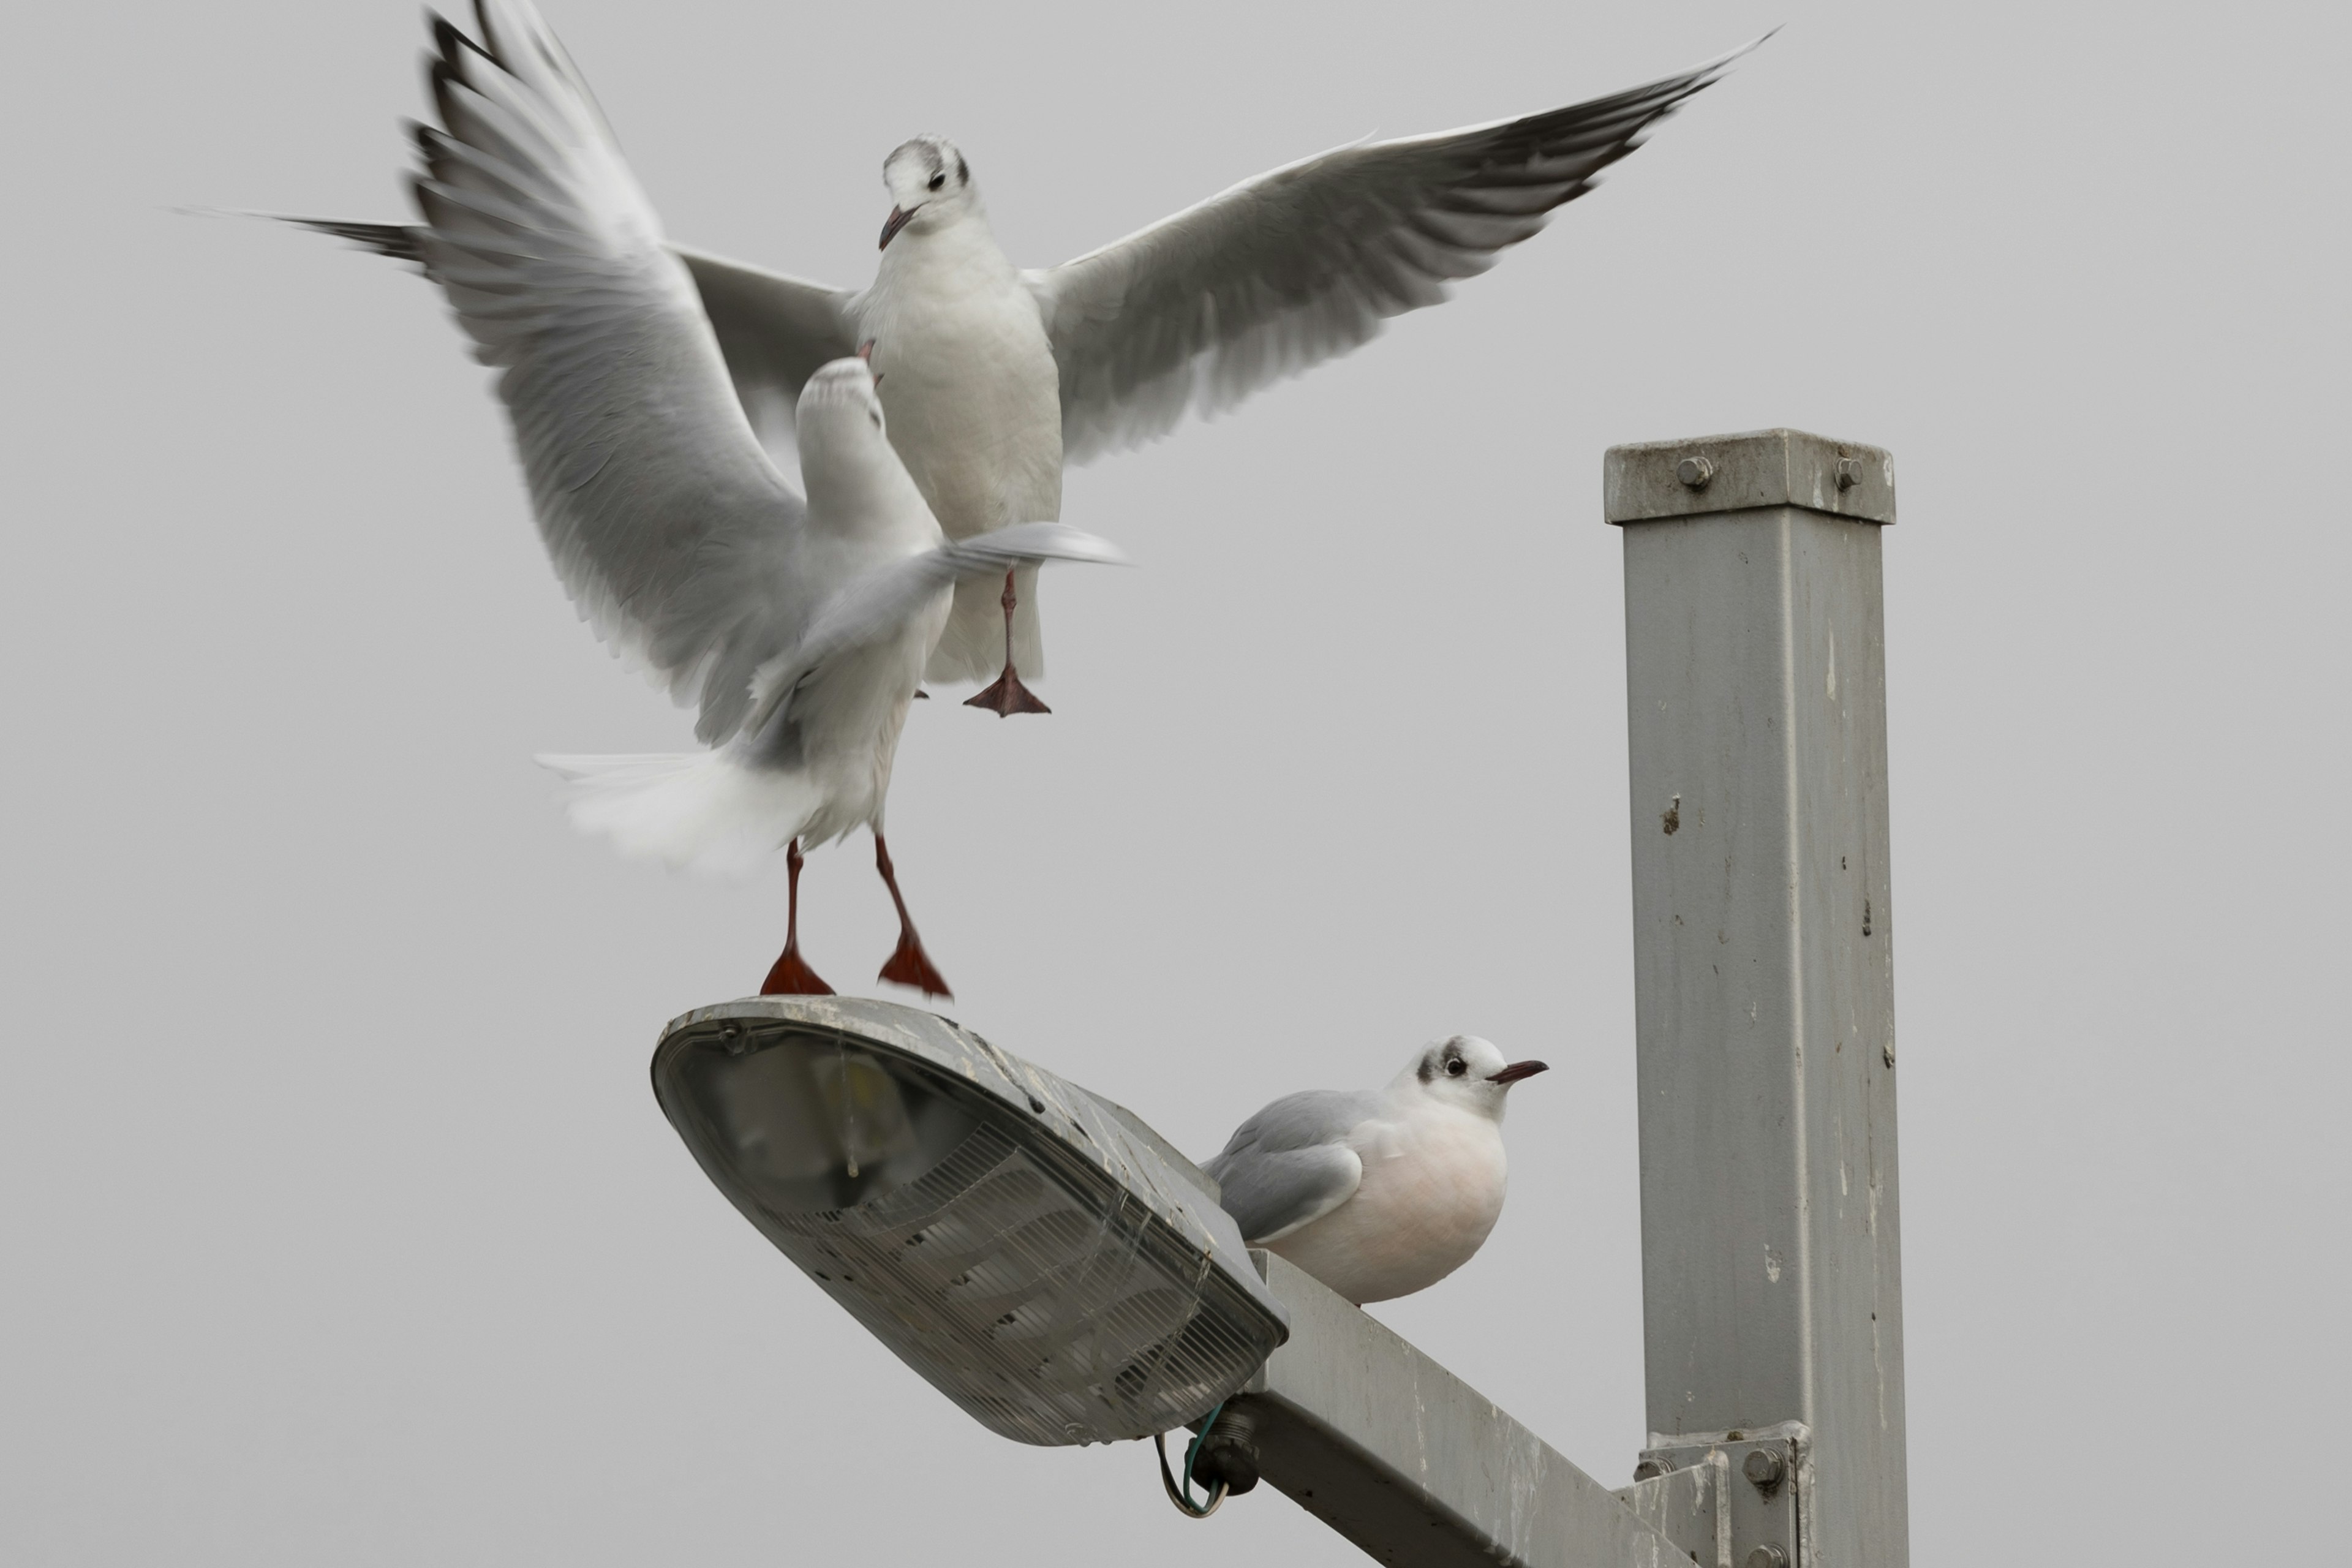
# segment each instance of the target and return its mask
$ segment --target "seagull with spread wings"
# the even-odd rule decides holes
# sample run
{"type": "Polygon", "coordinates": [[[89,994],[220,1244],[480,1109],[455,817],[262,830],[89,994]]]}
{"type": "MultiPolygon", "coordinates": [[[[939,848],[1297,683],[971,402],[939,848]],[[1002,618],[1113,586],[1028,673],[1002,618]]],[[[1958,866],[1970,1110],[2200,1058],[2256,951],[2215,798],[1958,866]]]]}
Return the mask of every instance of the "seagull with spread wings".
{"type": "Polygon", "coordinates": [[[948,995],[908,918],[884,835],[884,808],[898,739],[960,583],[1054,559],[1115,561],[1108,543],[1054,521],[1025,521],[959,542],[947,538],[891,444],[872,368],[855,355],[810,367],[795,399],[805,500],[784,480],[746,421],[698,294],[564,50],[526,3],[479,0],[479,43],[436,16],[430,82],[440,124],[415,126],[417,226],[408,231],[414,258],[444,291],[508,408],[537,519],[557,574],[599,636],[699,710],[700,752],[675,755],[542,758],[570,780],[574,823],[681,867],[738,874],[785,847],[792,880],[786,943],[763,992],[829,993],[797,951],[797,889],[802,849],[866,825],[901,924],[899,943],[880,978],[948,995]]]}
{"type": "MultiPolygon", "coordinates": [[[[1270,171],[1100,249],[1048,270],[1016,269],[994,241],[968,159],[944,138],[919,136],[891,152],[883,169],[893,206],[880,233],[881,260],[872,287],[842,290],[679,247],[748,415],[777,440],[807,377],[824,362],[864,352],[879,375],[892,442],[948,535],[963,541],[1009,524],[1058,517],[1063,466],[1165,436],[1190,411],[1213,416],[1268,384],[1361,346],[1391,317],[1445,300],[1451,282],[1486,271],[1507,247],[1524,241],[1758,41],[1679,75],[1576,105],[1452,132],[1343,147],[1270,171]]],[[[965,581],[928,670],[937,680],[998,679],[969,703],[1003,714],[1045,711],[1017,672],[1043,673],[1032,569],[1019,568],[995,582],[965,581]]],[[[419,232],[397,226],[292,219],[400,258],[415,259],[419,232]]],[[[545,35],[526,0],[509,7],[545,35]]]]}

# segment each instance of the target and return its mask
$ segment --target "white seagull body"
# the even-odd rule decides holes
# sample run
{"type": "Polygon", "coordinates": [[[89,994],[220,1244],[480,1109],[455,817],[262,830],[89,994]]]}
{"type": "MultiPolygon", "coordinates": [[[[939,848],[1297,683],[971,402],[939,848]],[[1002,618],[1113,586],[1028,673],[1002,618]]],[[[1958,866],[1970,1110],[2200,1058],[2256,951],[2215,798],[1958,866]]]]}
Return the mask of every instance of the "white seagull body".
{"type": "Polygon", "coordinates": [[[1308,1091],[1276,1100],[1243,1124],[1222,1152],[1202,1167],[1221,1184],[1223,1206],[1234,1216],[1248,1244],[1283,1256],[1358,1306],[1410,1294],[1446,1278],[1476,1253],[1501,1215],[1507,1180],[1501,1126],[1510,1085],[1546,1069],[1543,1062],[1507,1063],[1492,1043],[1458,1035],[1427,1047],[1385,1089],[1363,1091],[1308,1091]]]}
{"type": "MultiPolygon", "coordinates": [[[[959,582],[1049,559],[1116,560],[1108,543],[1051,521],[1007,527],[964,544],[947,539],[889,441],[872,370],[855,356],[814,368],[796,401],[806,500],[783,479],[749,426],[698,294],[567,56],[526,4],[480,0],[481,44],[436,19],[432,85],[441,127],[417,126],[415,258],[448,298],[509,408],[538,521],[558,575],[600,636],[699,710],[700,751],[674,756],[543,758],[571,779],[572,819],[629,849],[699,870],[740,874],[789,845],[796,890],[800,838],[822,842],[864,824],[876,834],[879,870],[898,900],[882,829],[896,743],[959,582]]],[[[883,975],[944,994],[899,901],[902,946],[883,975]]],[[[789,940],[770,988],[823,990],[789,940]]]]}
{"type": "MultiPolygon", "coordinates": [[[[1749,46],[1679,75],[1579,105],[1448,132],[1344,147],[1270,171],[1100,249],[1048,270],[1017,269],[996,245],[966,159],[946,140],[924,136],[899,146],[884,163],[893,204],[875,283],[862,293],[835,289],[682,247],[741,401],[765,439],[788,442],[793,399],[816,365],[870,347],[893,441],[945,531],[959,541],[1009,523],[1058,517],[1062,466],[1164,436],[1191,410],[1213,416],[1269,384],[1366,343],[1390,317],[1446,299],[1451,282],[1486,271],[1507,247],[1530,237],[1685,100],[1715,81],[1749,46]]],[[[1044,668],[1034,594],[967,582],[928,670],[933,679],[984,679],[1003,651],[1003,677],[972,703],[1004,713],[1041,710],[1012,672],[1044,668]]],[[[413,232],[392,226],[294,219],[398,258],[414,256],[413,232]]]]}

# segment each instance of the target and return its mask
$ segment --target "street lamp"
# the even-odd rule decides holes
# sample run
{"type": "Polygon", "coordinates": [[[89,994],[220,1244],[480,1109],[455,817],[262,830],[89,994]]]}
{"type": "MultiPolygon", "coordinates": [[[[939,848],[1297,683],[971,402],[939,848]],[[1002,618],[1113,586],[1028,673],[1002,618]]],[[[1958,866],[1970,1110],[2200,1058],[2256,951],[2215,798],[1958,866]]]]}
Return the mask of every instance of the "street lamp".
{"type": "Polygon", "coordinates": [[[707,1175],[771,1242],[906,1363],[992,1432],[1035,1445],[1069,1445],[1140,1437],[1194,1422],[1243,1385],[1287,1336],[1287,1314],[1255,1271],[1211,1180],[1127,1110],[1008,1054],[948,1020],[905,1006],[839,996],[748,998],[685,1014],[665,1028],[651,1064],[656,1098],[707,1175]]]}
{"type": "Polygon", "coordinates": [[[1648,1435],[1630,1487],[1607,1487],[1422,1352],[1277,1254],[1244,1251],[1211,1181],[1129,1114],[926,1013],[843,999],[757,999],[688,1014],[667,1029],[653,1063],[656,1094],[707,1173],[758,1227],[893,1350],[990,1428],[1035,1444],[1082,1443],[1204,1426],[1185,1478],[1237,1490],[1260,1478],[1381,1562],[1467,1568],[1659,1568],[1665,1563],[1902,1566],[1907,1549],[1880,530],[1895,519],[1892,458],[1881,450],[1781,429],[1612,449],[1605,515],[1624,528],[1648,1435]]]}

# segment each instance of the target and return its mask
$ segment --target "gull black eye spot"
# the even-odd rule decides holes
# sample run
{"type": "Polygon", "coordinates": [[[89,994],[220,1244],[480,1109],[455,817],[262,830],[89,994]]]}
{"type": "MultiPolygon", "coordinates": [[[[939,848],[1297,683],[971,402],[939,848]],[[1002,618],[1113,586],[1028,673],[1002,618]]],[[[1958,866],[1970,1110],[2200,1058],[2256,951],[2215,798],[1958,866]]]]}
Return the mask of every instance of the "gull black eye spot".
{"type": "Polygon", "coordinates": [[[1461,1077],[1466,1070],[1466,1063],[1463,1058],[1456,1057],[1447,1058],[1444,1069],[1449,1077],[1461,1077]]]}
{"type": "Polygon", "coordinates": [[[943,188],[946,179],[944,172],[933,174],[928,182],[928,188],[933,191],[937,191],[943,188]]]}

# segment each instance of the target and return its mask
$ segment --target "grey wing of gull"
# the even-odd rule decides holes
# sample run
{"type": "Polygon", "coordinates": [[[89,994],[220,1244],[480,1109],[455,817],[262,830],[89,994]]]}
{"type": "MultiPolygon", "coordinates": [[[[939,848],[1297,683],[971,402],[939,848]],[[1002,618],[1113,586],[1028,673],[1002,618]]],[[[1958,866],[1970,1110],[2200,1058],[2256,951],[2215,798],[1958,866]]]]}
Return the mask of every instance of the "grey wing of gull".
{"type": "Polygon", "coordinates": [[[729,738],[750,713],[751,673],[798,637],[814,595],[792,570],[806,508],[762,452],[740,406],[686,268],[663,244],[656,218],[562,47],[527,3],[479,0],[480,46],[436,17],[430,82],[442,125],[415,128],[425,168],[412,184],[421,216],[415,257],[448,298],[482,362],[496,367],[541,532],[559,577],[600,636],[701,710],[697,733],[709,744],[729,738]]]}
{"type": "Polygon", "coordinates": [[[1361,1160],[1345,1141],[1353,1127],[1388,1114],[1388,1102],[1381,1091],[1308,1091],[1279,1099],[1243,1123],[1222,1152],[1202,1167],[1220,1183],[1223,1205],[1252,1246],[1277,1240],[1331,1212],[1353,1194],[1361,1180],[1361,1160]]]}
{"type": "Polygon", "coordinates": [[[797,398],[809,377],[821,365],[856,353],[855,329],[845,307],[855,295],[674,244],[671,248],[688,264],[740,400],[757,434],[772,447],[790,447],[797,398]]]}
{"type": "MultiPolygon", "coordinates": [[[[854,294],[670,243],[668,248],[686,263],[746,417],[763,444],[779,452],[793,451],[795,404],[809,376],[824,363],[856,353],[855,332],[846,308],[854,294]]],[[[347,241],[377,255],[421,268],[422,226],[253,213],[347,241]]]]}
{"type": "Polygon", "coordinates": [[[1024,274],[1040,306],[1060,373],[1066,456],[1074,463],[1166,435],[1189,410],[1214,416],[1266,384],[1362,345],[1389,317],[1444,300],[1451,282],[1486,270],[1503,250],[1537,234],[1554,209],[1588,191],[1601,170],[1635,150],[1646,131],[1761,40],[1675,77],[1567,108],[1438,134],[1343,147],[1273,171],[1062,267],[1024,274]]]}

